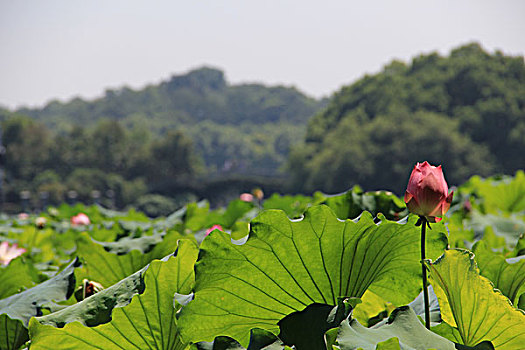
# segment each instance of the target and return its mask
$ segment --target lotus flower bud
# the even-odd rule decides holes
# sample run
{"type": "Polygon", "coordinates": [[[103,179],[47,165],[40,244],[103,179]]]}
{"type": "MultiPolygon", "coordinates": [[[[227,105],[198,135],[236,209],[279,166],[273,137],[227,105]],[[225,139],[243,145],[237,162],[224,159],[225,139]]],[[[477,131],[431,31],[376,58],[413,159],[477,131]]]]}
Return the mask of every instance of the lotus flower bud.
{"type": "Polygon", "coordinates": [[[90,224],[90,220],[88,216],[87,215],[83,213],[80,213],[75,216],[71,217],[71,224],[74,225],[88,225],[90,224]]]}
{"type": "Polygon", "coordinates": [[[426,161],[423,163],[417,163],[412,171],[407,188],[405,193],[404,200],[409,211],[419,216],[423,216],[430,222],[440,221],[439,216],[443,216],[449,209],[453,198],[453,192],[448,193],[448,187],[443,174],[441,166],[436,167],[431,165],[426,161]]]}
{"type": "Polygon", "coordinates": [[[212,232],[217,229],[217,230],[222,231],[224,231],[221,225],[216,224],[206,230],[205,236],[207,236],[212,232]]]}
{"type": "Polygon", "coordinates": [[[252,202],[254,198],[252,194],[248,193],[242,193],[239,198],[240,198],[240,200],[247,202],[252,202]]]}

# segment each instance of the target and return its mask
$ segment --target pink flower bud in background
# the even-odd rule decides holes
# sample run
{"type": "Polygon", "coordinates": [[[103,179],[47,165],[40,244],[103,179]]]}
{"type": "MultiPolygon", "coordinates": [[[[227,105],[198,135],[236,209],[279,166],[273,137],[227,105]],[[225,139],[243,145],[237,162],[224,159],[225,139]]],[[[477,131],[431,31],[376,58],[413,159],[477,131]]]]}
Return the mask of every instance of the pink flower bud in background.
{"type": "Polygon", "coordinates": [[[10,246],[8,242],[5,241],[0,244],[0,264],[6,266],[10,263],[11,260],[21,255],[27,251],[23,248],[18,248],[18,247],[16,243],[11,246],[10,246]]]}
{"type": "Polygon", "coordinates": [[[20,220],[24,220],[29,218],[29,215],[26,213],[23,212],[18,214],[18,219],[20,220]]]}
{"type": "Polygon", "coordinates": [[[88,225],[90,224],[90,220],[88,216],[87,215],[83,213],[80,213],[75,216],[71,217],[71,224],[76,226],[77,225],[88,225]]]}
{"type": "Polygon", "coordinates": [[[426,217],[429,222],[434,222],[442,220],[437,216],[442,216],[449,210],[453,196],[453,192],[448,193],[448,186],[445,180],[442,170],[441,165],[437,167],[431,165],[426,161],[423,163],[417,163],[412,171],[404,198],[406,204],[409,211],[417,215],[426,217]]]}
{"type": "Polygon", "coordinates": [[[217,229],[217,230],[224,231],[221,225],[216,224],[206,230],[205,236],[207,236],[213,231],[217,229]]]}
{"type": "Polygon", "coordinates": [[[252,202],[254,197],[253,196],[252,194],[248,193],[242,193],[239,198],[240,198],[240,200],[247,202],[252,202]]]}

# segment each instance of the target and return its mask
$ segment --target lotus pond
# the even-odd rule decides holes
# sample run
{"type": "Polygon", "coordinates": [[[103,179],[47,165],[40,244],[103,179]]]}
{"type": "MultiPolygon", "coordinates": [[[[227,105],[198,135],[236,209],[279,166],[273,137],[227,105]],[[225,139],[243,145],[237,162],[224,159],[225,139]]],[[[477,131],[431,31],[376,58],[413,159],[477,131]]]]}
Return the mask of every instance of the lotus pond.
{"type": "Polygon", "coordinates": [[[475,176],[455,190],[452,205],[443,220],[427,231],[425,264],[429,273],[431,310],[431,330],[425,329],[421,293],[420,230],[415,224],[418,217],[408,213],[403,200],[387,191],[363,192],[358,186],[338,195],[315,194],[311,196],[273,195],[265,199],[254,197],[233,200],[225,208],[211,209],[206,201],[189,204],[167,217],[152,219],[137,211],[118,212],[94,206],[61,206],[36,215],[5,216],[0,219],[0,241],[6,242],[0,273],[0,349],[381,349],[523,349],[525,341],[525,174],[521,170],[515,176],[484,179],[475,176]],[[87,218],[75,219],[82,212],[87,218]]]}

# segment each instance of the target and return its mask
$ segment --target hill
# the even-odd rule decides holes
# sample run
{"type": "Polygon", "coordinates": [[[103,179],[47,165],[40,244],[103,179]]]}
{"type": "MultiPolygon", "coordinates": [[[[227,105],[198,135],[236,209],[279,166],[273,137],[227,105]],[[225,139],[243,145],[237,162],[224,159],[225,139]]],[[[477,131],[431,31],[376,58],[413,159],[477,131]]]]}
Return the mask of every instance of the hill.
{"type": "Polygon", "coordinates": [[[488,53],[475,42],[453,50],[447,58],[434,53],[417,56],[409,64],[394,60],[378,74],[366,76],[336,93],[326,109],[310,120],[304,144],[295,148],[291,155],[289,165],[293,176],[291,181],[297,191],[309,191],[319,189],[330,192],[341,191],[357,183],[368,189],[389,188],[402,195],[411,169],[416,162],[425,160],[443,165],[449,181],[454,184],[461,183],[472,175],[512,174],[525,166],[525,69],[523,57],[510,57],[500,52],[488,53]]]}
{"type": "Polygon", "coordinates": [[[258,84],[231,85],[226,81],[222,70],[204,67],[182,75],[172,76],[169,80],[137,90],[125,87],[106,91],[103,97],[90,101],[77,98],[65,103],[54,101],[39,109],[20,108],[17,113],[29,116],[59,134],[67,134],[75,125],[93,129],[99,121],[107,119],[117,121],[127,129],[147,129],[157,136],[165,135],[169,131],[178,130],[191,139],[197,154],[203,158],[207,169],[213,173],[222,172],[231,172],[260,175],[275,175],[286,160],[290,145],[300,141],[304,134],[307,120],[326,103],[306,96],[295,88],[282,86],[270,87],[258,84]]]}

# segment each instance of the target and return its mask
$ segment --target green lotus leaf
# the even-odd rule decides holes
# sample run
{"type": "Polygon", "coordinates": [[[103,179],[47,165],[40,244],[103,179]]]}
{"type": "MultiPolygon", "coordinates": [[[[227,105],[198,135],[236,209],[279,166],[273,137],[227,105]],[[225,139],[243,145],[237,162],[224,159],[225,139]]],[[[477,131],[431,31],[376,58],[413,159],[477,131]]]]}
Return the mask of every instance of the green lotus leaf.
{"type": "Polygon", "coordinates": [[[149,222],[144,222],[128,220],[126,220],[122,219],[117,221],[119,225],[127,234],[131,234],[145,232],[149,230],[152,226],[153,225],[149,222]]]}
{"type": "Polygon", "coordinates": [[[130,236],[123,237],[117,241],[111,242],[94,242],[103,246],[106,251],[119,255],[123,255],[128,253],[134,250],[136,250],[143,254],[150,251],[161,242],[166,234],[164,231],[160,233],[155,233],[150,235],[146,235],[135,238],[129,237],[130,236]]]}
{"type": "Polygon", "coordinates": [[[519,298],[525,291],[525,258],[514,263],[509,263],[502,255],[495,253],[488,247],[484,241],[476,242],[473,250],[476,262],[482,276],[486,277],[493,283],[495,288],[499,289],[502,293],[510,299],[514,306],[518,305],[519,298]]]}
{"type": "MultiPolygon", "coordinates": [[[[162,240],[158,242],[154,247],[150,245],[147,252],[143,253],[143,248],[131,249],[135,244],[135,239],[127,239],[124,245],[118,249],[118,242],[109,249],[115,250],[130,249],[129,252],[123,255],[119,255],[106,251],[102,244],[94,242],[87,233],[80,234],[77,241],[77,255],[83,260],[84,264],[82,271],[82,277],[99,283],[106,287],[110,286],[141,269],[154,259],[159,259],[174,252],[177,246],[177,242],[182,236],[175,231],[171,231],[162,236],[162,240]]],[[[137,238],[137,247],[144,243],[150,244],[141,238],[137,238]]]]}
{"type": "Polygon", "coordinates": [[[343,219],[352,219],[357,217],[364,211],[368,211],[375,216],[381,213],[390,219],[397,219],[404,217],[408,214],[405,203],[391,192],[385,191],[363,192],[359,186],[354,186],[352,189],[342,194],[327,197],[322,203],[330,207],[335,213],[338,218],[343,219]]]}
{"type": "Polygon", "coordinates": [[[472,346],[486,340],[492,342],[496,349],[521,349],[525,343],[525,313],[513,307],[508,298],[495,289],[488,279],[480,275],[474,259],[474,254],[468,251],[456,249],[458,250],[448,250],[434,263],[429,264],[431,281],[439,301],[443,320],[456,329],[459,336],[458,342],[465,345],[472,346]]]}
{"type": "Polygon", "coordinates": [[[491,228],[496,236],[503,237],[505,240],[508,247],[512,248],[516,246],[520,236],[525,230],[525,216],[516,214],[506,215],[505,216],[501,215],[488,214],[484,215],[474,210],[471,214],[471,219],[467,222],[467,226],[475,231],[477,237],[483,237],[487,228],[491,228]]]}
{"type": "Polygon", "coordinates": [[[250,212],[254,208],[254,204],[250,202],[246,202],[239,199],[234,200],[229,202],[226,209],[222,215],[221,220],[216,224],[219,224],[226,228],[231,228],[237,220],[241,219],[250,212]]]}
{"type": "Polygon", "coordinates": [[[4,298],[17,293],[26,288],[33,287],[36,283],[34,282],[40,282],[41,277],[37,269],[23,258],[16,258],[9,263],[6,267],[0,267],[0,299],[4,298]]]}
{"type": "Polygon", "coordinates": [[[359,299],[349,300],[340,298],[338,306],[314,303],[308,306],[302,311],[291,313],[278,322],[280,330],[279,337],[287,345],[294,346],[298,349],[321,349],[325,346],[324,335],[329,329],[338,327],[341,322],[346,319],[359,299]]]}
{"type": "MultiPolygon", "coordinates": [[[[448,349],[453,350],[457,349],[456,344],[451,341],[428,330],[424,326],[411,308],[407,306],[403,306],[394,310],[389,318],[388,323],[376,329],[365,328],[356,319],[344,320],[338,328],[334,348],[344,350],[354,350],[361,349],[365,350],[386,349],[421,350],[433,349],[446,350],[448,349]]],[[[479,344],[475,349],[490,349],[490,344],[479,344]]],[[[474,349],[471,347],[464,347],[461,349],[474,349]]]]}
{"type": "Polygon", "coordinates": [[[23,322],[19,320],[12,319],[6,314],[2,314],[0,317],[0,350],[15,350],[20,348],[23,344],[29,340],[28,330],[24,326],[23,322]]]}
{"type": "Polygon", "coordinates": [[[480,197],[481,207],[485,213],[497,213],[501,212],[514,213],[525,211],[525,171],[517,171],[515,177],[506,177],[501,180],[487,179],[483,179],[478,176],[474,176],[466,183],[460,187],[460,190],[467,191],[475,193],[477,197],[480,197]]]}
{"type": "Polygon", "coordinates": [[[308,196],[300,195],[280,195],[275,193],[263,202],[263,209],[279,209],[285,211],[287,215],[291,218],[299,218],[303,215],[307,208],[313,204],[313,198],[308,196]]]}
{"type": "MultiPolygon", "coordinates": [[[[195,243],[187,240],[180,240],[176,257],[171,257],[166,261],[153,260],[144,274],[145,290],[143,294],[135,295],[130,304],[124,307],[113,309],[110,322],[93,327],[87,327],[78,322],[68,323],[62,328],[57,328],[39,323],[38,319],[32,319],[30,323],[31,350],[50,349],[56,350],[65,349],[166,349],[176,350],[188,348],[188,344],[182,343],[179,335],[175,314],[180,305],[174,304],[173,297],[174,293],[190,293],[193,286],[194,278],[193,266],[197,258],[198,250],[195,243]]],[[[90,298],[95,298],[99,293],[90,298]]]]}
{"type": "Polygon", "coordinates": [[[75,278],[74,271],[80,264],[77,258],[62,271],[55,276],[35,286],[20,293],[12,295],[10,297],[0,300],[0,314],[6,314],[12,319],[21,320],[26,327],[31,317],[41,315],[42,308],[52,302],[56,302],[66,300],[72,295],[75,285],[75,278]]]}
{"type": "Polygon", "coordinates": [[[201,342],[193,345],[192,349],[201,350],[247,350],[245,349],[254,350],[291,350],[293,349],[283,344],[283,342],[276,336],[272,333],[262,329],[256,328],[251,330],[248,348],[243,347],[240,343],[230,337],[222,336],[216,337],[213,342],[201,342]]]}
{"type": "MultiPolygon", "coordinates": [[[[202,243],[196,270],[195,298],[180,313],[182,335],[188,342],[211,341],[218,335],[230,336],[244,345],[248,343],[250,328],[260,328],[278,333],[277,322],[290,313],[302,310],[313,302],[336,306],[338,297],[361,297],[368,288],[400,306],[415,298],[420,290],[420,234],[418,228],[414,226],[415,218],[407,224],[399,224],[382,219],[381,225],[375,224],[371,215],[365,212],[357,222],[339,220],[327,206],[316,206],[309,209],[302,220],[290,221],[283,211],[267,210],[252,221],[249,239],[242,245],[232,244],[230,234],[215,230],[202,243]]],[[[446,244],[445,236],[437,224],[428,237],[428,257],[435,258],[441,254],[446,244]]]]}
{"type": "Polygon", "coordinates": [[[113,285],[75,304],[58,311],[36,318],[40,323],[57,327],[62,327],[66,324],[76,321],[89,326],[94,326],[109,322],[111,318],[111,313],[114,308],[123,307],[129,304],[133,296],[144,291],[144,282],[142,276],[147,267],[143,268],[113,285]]]}
{"type": "Polygon", "coordinates": [[[523,234],[521,234],[516,245],[512,254],[514,257],[518,256],[525,255],[525,233],[523,234]]]}

